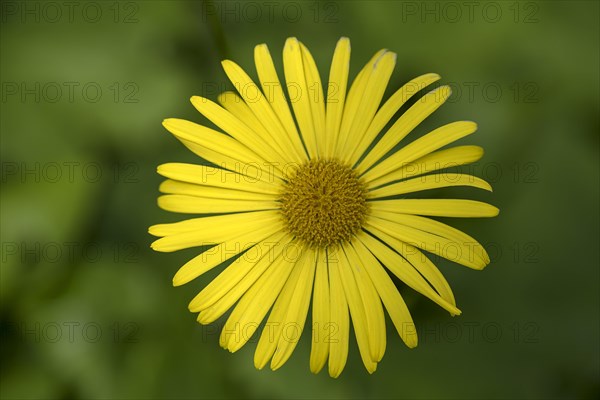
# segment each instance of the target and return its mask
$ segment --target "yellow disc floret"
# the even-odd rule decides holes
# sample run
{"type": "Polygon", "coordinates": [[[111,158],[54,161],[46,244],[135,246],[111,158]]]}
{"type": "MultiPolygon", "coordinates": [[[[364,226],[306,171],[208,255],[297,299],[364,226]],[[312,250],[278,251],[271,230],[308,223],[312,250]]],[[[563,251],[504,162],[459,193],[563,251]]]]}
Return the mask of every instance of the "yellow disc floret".
{"type": "Polygon", "coordinates": [[[284,186],[281,197],[281,208],[287,229],[299,239],[313,247],[328,247],[351,239],[362,227],[368,212],[368,205],[366,199],[366,188],[354,170],[336,160],[311,160],[295,170],[284,186]]]}

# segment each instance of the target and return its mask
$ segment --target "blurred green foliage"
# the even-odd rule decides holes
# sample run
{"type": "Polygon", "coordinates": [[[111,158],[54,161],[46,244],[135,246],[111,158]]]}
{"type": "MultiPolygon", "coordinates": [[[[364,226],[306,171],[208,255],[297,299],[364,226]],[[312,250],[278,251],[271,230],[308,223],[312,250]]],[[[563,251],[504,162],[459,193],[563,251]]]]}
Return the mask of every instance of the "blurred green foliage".
{"type": "Polygon", "coordinates": [[[599,394],[599,178],[598,171],[599,93],[599,3],[595,1],[499,2],[367,1],[321,2],[200,2],[187,1],[1,2],[1,156],[2,160],[1,227],[1,398],[40,398],[596,398],[599,394]],[[493,183],[494,194],[452,189],[434,193],[441,196],[468,196],[491,202],[502,210],[494,220],[451,222],[486,244],[494,261],[484,272],[475,272],[442,260],[438,264],[454,289],[463,316],[453,318],[410,289],[401,288],[420,330],[420,346],[408,350],[388,325],[388,351],[374,376],[365,373],[353,340],[346,369],[338,380],[308,370],[309,338],[306,334],[289,362],[278,372],[254,370],[252,342],[234,356],[218,348],[218,326],[200,327],[186,308],[188,301],[217,274],[216,270],[181,288],[171,287],[171,276],[197,249],[159,255],[149,249],[148,225],[184,218],[158,210],[156,201],[159,178],[154,169],[161,163],[199,161],[161,128],[161,119],[173,116],[206,123],[187,100],[196,93],[213,99],[228,85],[219,60],[231,57],[255,76],[252,57],[255,44],[267,42],[280,70],[282,45],[288,36],[297,36],[312,50],[323,77],[327,75],[334,46],[340,35],[352,38],[352,77],[374,52],[385,47],[398,53],[398,64],[387,93],[419,74],[436,71],[454,90],[453,98],[415,133],[456,119],[477,120],[480,131],[463,143],[482,144],[487,154],[472,170],[493,183]]]}

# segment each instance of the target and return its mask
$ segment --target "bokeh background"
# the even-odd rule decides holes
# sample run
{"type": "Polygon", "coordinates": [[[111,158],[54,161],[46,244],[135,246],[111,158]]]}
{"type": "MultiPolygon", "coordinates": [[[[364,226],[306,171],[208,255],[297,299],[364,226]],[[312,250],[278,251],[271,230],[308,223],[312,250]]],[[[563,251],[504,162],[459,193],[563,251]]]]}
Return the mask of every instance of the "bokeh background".
{"type": "Polygon", "coordinates": [[[1,3],[1,244],[1,397],[5,399],[174,398],[596,398],[599,394],[599,348],[599,3],[595,1],[496,2],[378,1],[275,2],[111,1],[83,2],[5,1],[1,3]],[[419,328],[420,345],[407,350],[388,323],[388,351],[374,376],[365,372],[353,340],[345,372],[336,380],[308,372],[309,340],[307,333],[287,364],[279,372],[253,369],[254,342],[232,355],[218,347],[218,331],[225,318],[210,327],[201,327],[187,310],[187,302],[218,273],[218,268],[184,287],[172,288],[171,279],[179,266],[198,252],[194,249],[166,254],[151,252],[147,226],[184,218],[156,207],[159,163],[199,161],[161,127],[162,118],[176,117],[205,122],[187,100],[197,94],[212,98],[229,88],[219,60],[231,57],[255,76],[252,58],[254,45],[267,42],[279,69],[285,37],[298,36],[311,50],[325,77],[336,41],[343,35],[352,39],[351,77],[380,47],[396,51],[399,59],[387,95],[408,80],[425,72],[436,72],[454,89],[450,101],[418,128],[416,135],[455,119],[477,120],[479,132],[461,143],[482,144],[487,154],[470,171],[492,182],[494,194],[465,188],[434,191],[431,196],[460,196],[488,201],[502,209],[498,219],[451,221],[487,245],[493,263],[480,273],[442,260],[437,263],[453,287],[463,316],[453,318],[423,297],[398,283],[419,328]]]}

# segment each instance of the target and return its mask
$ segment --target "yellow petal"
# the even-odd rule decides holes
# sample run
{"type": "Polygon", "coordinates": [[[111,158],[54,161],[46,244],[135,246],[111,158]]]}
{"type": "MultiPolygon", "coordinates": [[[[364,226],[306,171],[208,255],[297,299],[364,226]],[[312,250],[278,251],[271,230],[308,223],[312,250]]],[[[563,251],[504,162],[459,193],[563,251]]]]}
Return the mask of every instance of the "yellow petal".
{"type": "Polygon", "coordinates": [[[388,50],[382,49],[376,53],[357,75],[354,80],[348,92],[345,104],[337,143],[334,152],[334,156],[338,158],[345,156],[344,149],[351,146],[346,145],[348,141],[355,138],[349,138],[349,133],[354,121],[355,116],[359,109],[362,96],[367,86],[369,78],[374,69],[374,65],[388,50]]]}
{"type": "Polygon", "coordinates": [[[342,37],[337,43],[330,69],[329,81],[327,89],[326,108],[326,126],[324,138],[324,155],[327,159],[332,158],[339,139],[340,126],[342,119],[346,95],[349,67],[350,55],[351,51],[350,46],[350,42],[348,38],[342,37]]]}
{"type": "Polygon", "coordinates": [[[389,240],[382,237],[381,232],[399,241],[424,250],[465,266],[475,269],[482,269],[488,264],[477,255],[476,257],[471,251],[469,247],[461,243],[455,242],[442,237],[407,226],[384,220],[373,217],[368,224],[370,230],[375,229],[379,237],[388,242],[389,240]]]}
{"type": "MultiPolygon", "coordinates": [[[[384,266],[407,285],[430,299],[453,314],[460,314],[460,311],[453,305],[442,298],[406,259],[386,245],[369,235],[365,235],[360,239],[363,243],[384,266]]],[[[387,241],[387,236],[379,235],[380,231],[371,226],[367,228],[379,237],[384,236],[382,239],[387,241]]]]}
{"type": "Polygon", "coordinates": [[[475,132],[478,126],[473,122],[467,121],[460,121],[448,124],[436,129],[407,145],[365,173],[363,177],[366,181],[370,181],[378,177],[383,176],[401,167],[446,145],[475,132]]]}
{"type": "MultiPolygon", "coordinates": [[[[401,254],[431,285],[441,297],[451,305],[456,306],[456,301],[450,286],[447,281],[437,267],[420,251],[416,248],[406,243],[400,246],[394,246],[393,248],[401,254]]],[[[456,315],[452,309],[451,315],[456,315]]]]}
{"type": "Polygon", "coordinates": [[[340,251],[339,263],[336,264],[339,272],[348,304],[361,358],[366,369],[371,374],[377,369],[377,364],[374,360],[370,347],[369,334],[369,326],[367,320],[365,309],[365,305],[361,297],[356,280],[352,271],[354,266],[350,264],[344,251],[340,251]]]}
{"type": "Polygon", "coordinates": [[[285,264],[285,257],[279,255],[267,269],[252,285],[243,295],[241,299],[237,304],[228,318],[221,332],[219,340],[220,345],[231,352],[235,352],[248,342],[261,323],[265,315],[275,299],[279,294],[283,286],[288,278],[292,268],[284,268],[285,264]],[[260,302],[258,308],[251,308],[251,297],[256,301],[260,302]],[[253,313],[248,313],[249,308],[253,313]]]}
{"type": "Polygon", "coordinates": [[[260,135],[253,131],[241,120],[232,113],[206,98],[198,96],[192,96],[191,101],[195,108],[208,119],[228,134],[241,143],[245,144],[264,160],[273,161],[279,165],[274,168],[278,172],[282,171],[279,169],[287,160],[277,153],[277,148],[267,141],[260,135]]]}
{"type": "Polygon", "coordinates": [[[383,232],[400,241],[440,256],[457,263],[475,269],[483,269],[488,263],[477,254],[472,252],[470,246],[464,243],[454,241],[417,229],[404,225],[374,217],[369,222],[370,226],[377,228],[379,232],[383,232]]]}
{"type": "Polygon", "coordinates": [[[298,257],[289,257],[281,255],[276,261],[253,285],[242,297],[234,309],[227,321],[222,331],[220,343],[231,352],[239,350],[253,335],[280,293],[291,272],[298,261],[298,257]]]}
{"type": "Polygon", "coordinates": [[[202,324],[208,324],[213,322],[220,317],[236,303],[259,278],[263,275],[265,271],[274,267],[274,265],[280,265],[282,253],[291,245],[291,238],[287,234],[282,238],[265,240],[263,251],[264,256],[253,265],[246,267],[245,270],[243,264],[228,273],[228,269],[224,270],[225,275],[220,279],[220,274],[215,280],[215,285],[209,284],[206,289],[205,293],[202,292],[192,300],[189,306],[191,311],[197,311],[202,310],[198,316],[198,321],[202,324]],[[239,271],[243,272],[242,276],[236,275],[239,271]],[[213,302],[214,298],[221,296],[223,296],[213,302]]]}
{"type": "Polygon", "coordinates": [[[167,179],[160,184],[159,189],[160,193],[193,196],[202,198],[219,199],[247,200],[260,201],[270,201],[277,200],[278,196],[274,194],[268,194],[242,191],[231,188],[221,188],[194,184],[167,179]]]}
{"type": "Polygon", "coordinates": [[[173,279],[173,286],[179,286],[189,282],[194,279],[231,258],[250,248],[279,230],[279,226],[267,225],[250,232],[245,232],[238,236],[225,241],[220,244],[209,249],[189,261],[178,270],[173,279]]]}
{"type": "Polygon", "coordinates": [[[171,118],[163,120],[163,126],[174,135],[187,147],[192,151],[201,157],[225,169],[234,170],[250,165],[263,168],[269,164],[269,160],[264,160],[238,141],[226,135],[206,127],[184,120],[171,118]]]}
{"type": "Polygon", "coordinates": [[[352,244],[347,244],[344,249],[356,281],[365,310],[368,327],[369,345],[371,352],[371,358],[376,362],[381,361],[385,352],[386,344],[386,336],[385,317],[381,301],[376,289],[361,260],[352,244]]]}
{"type": "Polygon", "coordinates": [[[336,378],[341,374],[345,366],[348,357],[349,327],[349,316],[348,305],[338,266],[339,260],[328,255],[328,262],[330,302],[330,318],[332,333],[328,338],[330,349],[330,353],[328,367],[328,372],[331,377],[336,378]]]}
{"type": "Polygon", "coordinates": [[[270,136],[265,127],[246,103],[237,93],[231,91],[227,91],[218,95],[217,100],[223,107],[237,117],[242,121],[259,136],[264,140],[270,143],[276,153],[283,157],[285,153],[275,142],[267,140],[270,136]]]}
{"type": "Polygon", "coordinates": [[[447,173],[427,175],[399,182],[398,182],[369,191],[368,198],[373,199],[394,196],[426,190],[455,186],[468,186],[482,189],[492,191],[491,186],[485,181],[477,177],[467,174],[451,173],[447,173]]]}
{"type": "Polygon", "coordinates": [[[380,104],[386,88],[396,63],[397,54],[387,51],[376,60],[368,74],[368,80],[362,93],[357,93],[360,99],[358,108],[347,133],[348,137],[345,147],[341,155],[344,162],[350,164],[356,151],[364,137],[366,132],[374,117],[380,104]]]}
{"type": "Polygon", "coordinates": [[[493,217],[497,216],[499,212],[498,208],[483,202],[460,199],[397,199],[395,200],[384,200],[370,201],[369,203],[373,210],[386,211],[407,214],[413,214],[427,216],[452,217],[461,217],[465,218],[474,217],[493,217]]]}
{"type": "Polygon", "coordinates": [[[417,126],[443,104],[450,95],[451,91],[449,86],[442,86],[428,93],[405,112],[392,126],[359,163],[357,167],[357,171],[362,174],[385,155],[417,126]]]}
{"type": "Polygon", "coordinates": [[[282,246],[276,247],[277,243],[281,242],[286,235],[284,232],[278,232],[259,243],[242,256],[235,260],[228,266],[199,293],[193,298],[188,307],[191,312],[198,312],[206,309],[212,306],[225,296],[231,296],[235,298],[232,304],[251,286],[280,253],[276,250],[282,246]],[[238,294],[237,298],[235,293],[230,292],[235,289],[238,294]]]}
{"type": "MultiPolygon", "coordinates": [[[[195,220],[193,225],[198,228],[192,231],[187,230],[177,234],[173,234],[164,237],[153,242],[151,246],[155,251],[166,252],[171,252],[186,248],[220,243],[238,235],[241,232],[250,232],[266,225],[270,225],[274,226],[278,224],[283,228],[281,221],[281,217],[278,211],[267,211],[263,212],[236,214],[223,216],[207,217],[195,220]]],[[[193,224],[187,224],[188,227],[193,224]]]]}
{"type": "Polygon", "coordinates": [[[403,105],[414,95],[427,86],[440,79],[439,75],[431,73],[417,77],[404,85],[391,96],[377,112],[367,130],[356,147],[353,151],[350,161],[350,165],[354,165],[377,136],[383,129],[403,105]]]}
{"type": "Polygon", "coordinates": [[[305,265],[310,257],[305,256],[296,262],[290,275],[276,300],[261,334],[254,356],[254,364],[257,369],[262,369],[272,357],[278,348],[282,336],[287,340],[293,340],[297,342],[301,335],[301,330],[292,319],[291,307],[296,303],[294,299],[296,292],[303,284],[302,280],[308,277],[303,273],[305,265]]]}
{"type": "Polygon", "coordinates": [[[203,231],[208,239],[210,238],[218,242],[223,241],[232,235],[240,231],[238,225],[242,226],[270,215],[277,211],[259,211],[255,212],[241,213],[201,217],[189,219],[173,223],[161,224],[154,225],[149,228],[149,233],[154,236],[160,237],[190,233],[196,231],[203,231]]]}
{"type": "Polygon", "coordinates": [[[400,337],[408,347],[413,348],[417,346],[418,341],[416,329],[409,311],[397,288],[389,276],[374,255],[373,250],[369,248],[370,236],[361,231],[357,236],[358,240],[354,242],[354,247],[373,283],[400,337]]]}
{"type": "Polygon", "coordinates": [[[403,257],[425,278],[443,299],[453,306],[456,306],[456,302],[450,286],[439,270],[425,255],[416,248],[405,242],[400,242],[385,235],[385,242],[403,257]]]}
{"type": "Polygon", "coordinates": [[[428,218],[415,215],[403,214],[388,212],[376,211],[372,211],[373,216],[395,222],[437,235],[458,243],[467,248],[469,253],[469,257],[477,257],[482,259],[486,264],[491,261],[486,251],[481,244],[477,242],[474,238],[459,230],[441,222],[428,218]]]}
{"type": "Polygon", "coordinates": [[[289,138],[286,131],[278,117],[261,91],[245,72],[242,68],[232,61],[225,59],[222,63],[223,69],[246,103],[263,125],[266,128],[264,132],[269,136],[269,140],[273,142],[277,148],[281,150],[283,155],[291,161],[298,162],[304,161],[296,153],[290,145],[289,138]]]}
{"type": "MultiPolygon", "coordinates": [[[[284,69],[286,83],[295,117],[299,127],[310,158],[316,158],[318,155],[317,140],[317,134],[315,126],[315,116],[313,116],[313,107],[311,99],[311,95],[315,88],[308,87],[314,82],[307,82],[307,77],[315,78],[310,70],[310,66],[304,64],[303,56],[303,52],[300,44],[296,38],[288,38],[285,44],[283,53],[284,69]]],[[[317,88],[319,91],[323,88],[317,88]]]]}
{"type": "Polygon", "coordinates": [[[322,82],[315,62],[309,50],[300,42],[306,82],[309,90],[307,94],[309,101],[314,127],[314,131],[317,149],[317,154],[324,155],[324,139],[326,135],[325,108],[325,103],[322,82]]]}
{"type": "Polygon", "coordinates": [[[276,350],[278,342],[283,330],[286,328],[286,312],[289,305],[300,274],[300,268],[294,268],[291,274],[278,297],[269,315],[269,317],[263,329],[254,354],[254,367],[260,370],[269,362],[276,350]]]}
{"type": "Polygon", "coordinates": [[[233,189],[241,191],[256,193],[266,193],[276,195],[280,193],[282,181],[275,176],[272,169],[264,170],[258,167],[253,167],[249,165],[236,171],[231,171],[214,167],[180,163],[167,163],[159,166],[157,172],[164,177],[179,181],[200,185],[220,188],[233,189]]]}
{"type": "Polygon", "coordinates": [[[299,135],[286,98],[272,59],[266,44],[262,44],[255,47],[254,55],[256,68],[263,91],[274,112],[278,117],[287,134],[289,143],[291,143],[295,153],[299,159],[306,159],[307,155],[299,135]]]}
{"type": "Polygon", "coordinates": [[[395,171],[384,176],[375,178],[367,184],[371,188],[375,188],[390,182],[398,180],[405,179],[429,173],[435,171],[467,164],[477,161],[483,156],[483,149],[478,146],[471,146],[458,146],[447,149],[434,152],[429,154],[403,166],[395,171]]]}
{"type": "Polygon", "coordinates": [[[279,204],[275,201],[263,201],[230,199],[218,199],[184,195],[163,195],[158,198],[158,205],[164,210],[181,213],[205,214],[222,213],[239,212],[265,210],[274,210],[279,208],[279,204]]]}
{"type": "Polygon", "coordinates": [[[316,271],[313,294],[312,311],[312,343],[310,357],[310,369],[312,373],[318,373],[323,367],[327,361],[329,353],[329,337],[332,326],[330,320],[330,304],[329,283],[328,270],[325,250],[319,250],[317,258],[316,271]]]}
{"type": "Polygon", "coordinates": [[[286,323],[278,342],[276,351],[271,362],[271,369],[276,370],[282,366],[290,357],[297,344],[303,331],[310,303],[311,293],[315,272],[316,261],[315,252],[308,250],[305,260],[301,266],[301,274],[296,285],[292,298],[287,308],[286,323]]]}

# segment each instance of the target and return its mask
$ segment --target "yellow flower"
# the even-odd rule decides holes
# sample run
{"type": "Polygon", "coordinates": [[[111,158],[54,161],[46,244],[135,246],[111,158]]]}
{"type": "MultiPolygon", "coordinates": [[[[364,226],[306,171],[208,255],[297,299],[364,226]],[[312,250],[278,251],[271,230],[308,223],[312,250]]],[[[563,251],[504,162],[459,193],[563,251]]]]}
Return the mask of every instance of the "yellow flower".
{"type": "Polygon", "coordinates": [[[258,341],[254,361],[259,370],[269,362],[274,371],[289,359],[303,331],[312,297],[312,344],[309,369],[317,374],[327,362],[330,376],[337,377],[343,371],[348,353],[350,320],[353,325],[361,358],[369,373],[374,372],[386,349],[384,307],[403,341],[411,348],[417,346],[417,334],[412,318],[389,273],[454,315],[461,314],[447,281],[421,250],[437,255],[474,269],[482,269],[491,261],[483,247],[467,234],[428,217],[494,217],[499,209],[486,203],[460,199],[426,199],[402,198],[405,194],[449,186],[470,186],[492,191],[489,184],[474,176],[440,170],[480,160],[484,151],[476,145],[439,149],[476,131],[476,124],[464,120],[442,126],[397,150],[396,145],[448,98],[451,89],[444,85],[424,95],[384,130],[397,112],[415,93],[441,78],[435,74],[426,74],[409,81],[379,107],[396,61],[396,53],[381,49],[362,69],[347,91],[350,51],[349,39],[340,38],[334,53],[327,86],[324,91],[319,73],[309,50],[295,38],[289,38],[283,51],[286,96],[266,44],[257,45],[254,54],[260,89],[238,65],[226,59],[221,65],[239,93],[225,92],[218,97],[220,105],[196,95],[190,99],[195,108],[225,133],[181,119],[166,119],[162,124],[193,152],[213,165],[169,163],[158,167],[158,173],[168,179],[160,185],[159,206],[167,211],[211,215],[150,227],[150,233],[161,238],[152,243],[152,249],[165,252],[210,244],[210,248],[185,264],[174,276],[173,285],[183,285],[223,263],[228,266],[190,302],[189,308],[202,324],[211,324],[235,305],[219,337],[221,346],[234,353],[248,341],[270,313],[258,341]]]}

